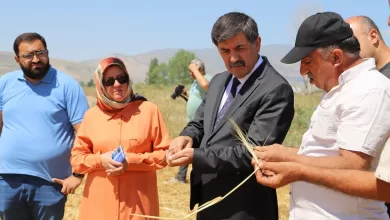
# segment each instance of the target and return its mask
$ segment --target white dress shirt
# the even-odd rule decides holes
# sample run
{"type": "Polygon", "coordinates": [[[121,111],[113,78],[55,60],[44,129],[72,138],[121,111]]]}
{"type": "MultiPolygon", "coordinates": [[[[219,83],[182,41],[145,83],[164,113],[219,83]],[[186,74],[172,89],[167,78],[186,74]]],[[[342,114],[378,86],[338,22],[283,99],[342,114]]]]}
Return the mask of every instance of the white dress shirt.
{"type": "Polygon", "coordinates": [[[378,166],[376,170],[375,174],[377,178],[382,180],[383,181],[390,183],[390,139],[388,139],[384,148],[384,149],[381,154],[378,166]]]}
{"type": "MultiPolygon", "coordinates": [[[[341,74],[338,85],[324,95],[318,107],[314,112],[308,129],[303,136],[301,145],[298,154],[315,157],[339,155],[339,149],[347,150],[364,153],[373,157],[371,170],[376,170],[380,154],[386,141],[390,134],[390,80],[376,70],[375,59],[371,58],[341,74]]],[[[290,220],[353,220],[378,219],[389,220],[384,202],[376,201],[348,195],[322,186],[300,181],[290,184],[290,220]]]]}
{"type": "MultiPolygon", "coordinates": [[[[253,68],[249,74],[248,74],[244,77],[240,79],[237,79],[241,82],[240,83],[237,87],[236,94],[238,93],[243,85],[253,73],[261,64],[263,61],[262,57],[260,56],[258,60],[253,68]]],[[[233,80],[236,77],[233,75],[224,92],[224,94],[222,98],[220,103],[218,112],[221,110],[229,95],[231,88],[233,80]]]]}

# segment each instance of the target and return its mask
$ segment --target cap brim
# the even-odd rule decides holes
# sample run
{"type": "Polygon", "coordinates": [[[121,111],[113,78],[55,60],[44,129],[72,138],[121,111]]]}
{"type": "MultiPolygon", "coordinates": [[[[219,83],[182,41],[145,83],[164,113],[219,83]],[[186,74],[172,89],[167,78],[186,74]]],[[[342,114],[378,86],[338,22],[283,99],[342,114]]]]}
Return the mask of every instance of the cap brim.
{"type": "Polygon", "coordinates": [[[288,52],[286,56],[282,59],[281,60],[282,63],[288,64],[292,64],[302,60],[303,58],[307,56],[313,51],[317,48],[315,47],[296,47],[296,45],[293,49],[288,52]]]}

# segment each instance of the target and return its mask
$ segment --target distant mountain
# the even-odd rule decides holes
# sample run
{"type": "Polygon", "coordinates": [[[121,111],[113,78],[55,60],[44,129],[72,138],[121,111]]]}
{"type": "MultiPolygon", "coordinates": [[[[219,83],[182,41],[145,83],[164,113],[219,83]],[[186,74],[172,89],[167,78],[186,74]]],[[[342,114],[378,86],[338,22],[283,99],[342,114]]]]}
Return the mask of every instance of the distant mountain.
{"type": "MultiPolygon", "coordinates": [[[[50,61],[53,66],[54,67],[70,75],[74,78],[79,81],[87,81],[92,77],[95,67],[91,65],[85,64],[84,63],[71,61],[52,58],[50,58],[50,61]]],[[[2,75],[8,72],[20,69],[19,65],[18,65],[14,59],[14,53],[8,52],[0,52],[0,75],[2,75]]]]}
{"type": "MultiPolygon", "coordinates": [[[[168,62],[170,58],[172,58],[179,49],[164,49],[160,50],[156,50],[132,56],[124,54],[111,54],[114,56],[121,58],[125,63],[134,82],[144,82],[150,61],[152,59],[156,57],[159,62],[168,62]]],[[[291,49],[292,45],[263,45],[261,48],[261,54],[267,56],[274,68],[276,69],[292,84],[301,86],[301,82],[302,78],[299,74],[299,64],[287,65],[280,62],[280,59],[291,49]]],[[[56,68],[70,75],[79,81],[87,81],[91,79],[99,61],[98,59],[89,60],[80,62],[50,58],[52,65],[56,68]]],[[[226,70],[225,66],[216,48],[206,48],[208,49],[188,50],[195,53],[198,58],[204,61],[208,73],[213,75],[226,70]]],[[[15,61],[11,52],[0,52],[0,75],[19,68],[15,61]]]]}

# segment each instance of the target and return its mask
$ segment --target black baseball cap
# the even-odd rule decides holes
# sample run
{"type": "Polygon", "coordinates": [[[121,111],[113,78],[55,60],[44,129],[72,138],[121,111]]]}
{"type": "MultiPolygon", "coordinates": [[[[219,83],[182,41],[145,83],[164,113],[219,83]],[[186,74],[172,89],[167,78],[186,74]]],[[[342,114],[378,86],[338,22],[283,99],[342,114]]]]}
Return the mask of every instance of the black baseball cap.
{"type": "Polygon", "coordinates": [[[280,61],[283,63],[290,64],[295,63],[301,60],[308,55],[317,48],[333,44],[344,40],[348,38],[353,36],[353,32],[349,24],[345,22],[343,18],[338,14],[334,12],[324,12],[320,13],[317,13],[306,18],[301,25],[298,30],[295,43],[295,47],[280,61]]]}

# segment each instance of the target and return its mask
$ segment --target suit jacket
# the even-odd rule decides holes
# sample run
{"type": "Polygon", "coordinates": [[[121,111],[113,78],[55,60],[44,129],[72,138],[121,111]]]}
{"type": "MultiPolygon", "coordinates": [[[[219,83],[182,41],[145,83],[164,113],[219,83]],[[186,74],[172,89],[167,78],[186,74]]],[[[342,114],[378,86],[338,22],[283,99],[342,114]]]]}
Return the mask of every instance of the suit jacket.
{"type": "MultiPolygon", "coordinates": [[[[247,138],[258,146],[282,143],[290,127],[294,114],[294,94],[290,85],[270,64],[267,58],[263,56],[263,62],[253,73],[242,86],[228,110],[215,129],[213,129],[220,102],[226,87],[232,77],[231,73],[225,72],[215,75],[211,81],[205,98],[199,107],[194,118],[181,132],[181,136],[190,136],[193,140],[194,155],[192,164],[190,209],[194,208],[195,204],[202,204],[219,196],[223,196],[241,182],[254,170],[251,164],[251,155],[241,143],[235,137],[235,133],[228,119],[232,118],[243,130],[247,134],[247,138]]],[[[257,183],[254,175],[248,181],[233,193],[217,204],[198,213],[197,219],[206,220],[232,219],[243,220],[249,219],[264,220],[278,220],[278,211],[276,190],[257,183]]]]}

